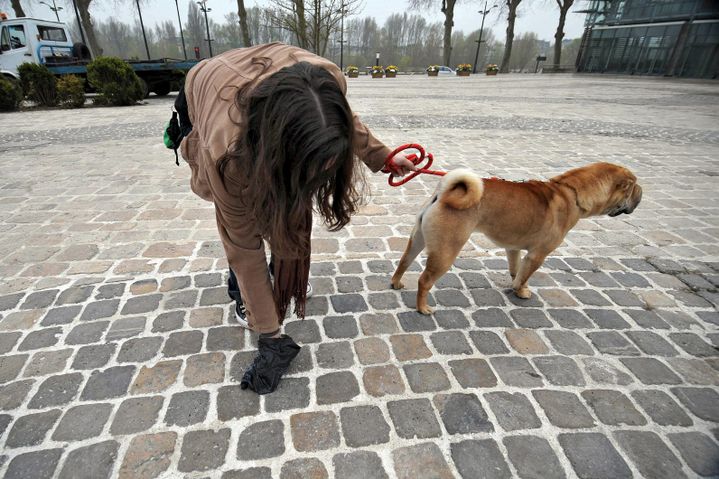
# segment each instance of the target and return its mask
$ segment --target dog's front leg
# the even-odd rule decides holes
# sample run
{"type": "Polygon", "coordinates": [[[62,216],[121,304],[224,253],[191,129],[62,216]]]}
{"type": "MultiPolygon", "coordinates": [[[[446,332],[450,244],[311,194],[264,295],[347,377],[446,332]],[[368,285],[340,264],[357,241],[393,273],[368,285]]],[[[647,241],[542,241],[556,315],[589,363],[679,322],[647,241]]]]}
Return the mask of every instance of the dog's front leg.
{"type": "Polygon", "coordinates": [[[531,298],[531,292],[527,286],[527,283],[532,274],[542,265],[548,253],[540,253],[536,251],[529,251],[522,260],[518,271],[513,281],[513,288],[516,295],[521,298],[526,299],[531,298]]]}
{"type": "Polygon", "coordinates": [[[395,289],[402,289],[404,286],[401,280],[403,275],[414,260],[425,247],[425,243],[420,224],[418,223],[413,230],[406,248],[395,272],[391,280],[392,288],[395,289]]]}

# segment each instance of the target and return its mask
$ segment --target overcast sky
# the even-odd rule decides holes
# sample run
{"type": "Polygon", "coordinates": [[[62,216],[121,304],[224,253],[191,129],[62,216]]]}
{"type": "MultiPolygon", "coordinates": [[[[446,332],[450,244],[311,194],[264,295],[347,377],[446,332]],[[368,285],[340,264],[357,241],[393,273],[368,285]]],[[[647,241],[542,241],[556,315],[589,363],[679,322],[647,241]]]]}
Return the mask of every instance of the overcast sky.
{"type": "MultiPolygon", "coordinates": [[[[540,39],[552,41],[558,19],[558,9],[554,0],[526,0],[519,6],[515,33],[536,32],[540,39]]],[[[104,19],[112,16],[129,23],[136,19],[135,1],[131,0],[94,0],[91,12],[95,17],[104,19]]],[[[481,23],[481,15],[477,12],[485,5],[483,0],[478,1],[464,0],[455,9],[455,28],[466,33],[478,29],[481,23]]],[[[374,16],[380,26],[391,13],[400,13],[407,10],[407,2],[403,0],[364,0],[364,8],[359,16],[374,16]]],[[[174,0],[142,0],[143,20],[147,26],[163,20],[176,20],[174,0]]],[[[585,2],[578,0],[568,15],[565,31],[565,39],[581,37],[585,15],[571,12],[585,6],[585,2]]],[[[211,9],[210,16],[220,23],[224,23],[224,15],[236,9],[236,0],[206,0],[211,9]]],[[[506,16],[499,17],[499,9],[495,8],[486,18],[485,28],[490,28],[498,39],[505,39],[506,16]]],[[[45,5],[34,5],[31,9],[33,16],[49,19],[53,19],[54,15],[45,5]]],[[[433,10],[417,12],[431,21],[443,21],[443,14],[437,8],[433,10]]],[[[245,0],[246,7],[259,6],[269,6],[270,2],[266,0],[245,0]]],[[[184,22],[189,0],[179,0],[180,11],[184,22]]],[[[71,8],[66,8],[59,13],[61,21],[70,21],[71,8]]],[[[62,0],[57,0],[57,4],[63,4],[62,0]]],[[[488,7],[494,3],[490,0],[488,7]]]]}

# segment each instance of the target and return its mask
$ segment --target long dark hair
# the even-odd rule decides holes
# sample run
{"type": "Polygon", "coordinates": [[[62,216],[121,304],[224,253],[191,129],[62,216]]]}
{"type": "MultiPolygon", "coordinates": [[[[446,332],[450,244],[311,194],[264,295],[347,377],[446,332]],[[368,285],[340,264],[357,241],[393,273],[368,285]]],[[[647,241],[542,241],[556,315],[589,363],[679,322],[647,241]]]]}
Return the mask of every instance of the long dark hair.
{"type": "MultiPolygon", "coordinates": [[[[354,130],[352,112],[337,81],[327,70],[306,62],[301,62],[282,69],[262,80],[248,85],[236,94],[236,107],[245,114],[241,125],[243,132],[219,163],[221,173],[229,162],[237,162],[237,170],[245,172],[250,183],[242,195],[263,236],[269,240],[274,253],[287,257],[308,256],[313,202],[330,230],[337,231],[346,225],[362,201],[362,174],[354,159],[353,146],[354,130]]],[[[254,62],[264,66],[263,72],[269,67],[269,59],[258,58],[254,62]]]]}

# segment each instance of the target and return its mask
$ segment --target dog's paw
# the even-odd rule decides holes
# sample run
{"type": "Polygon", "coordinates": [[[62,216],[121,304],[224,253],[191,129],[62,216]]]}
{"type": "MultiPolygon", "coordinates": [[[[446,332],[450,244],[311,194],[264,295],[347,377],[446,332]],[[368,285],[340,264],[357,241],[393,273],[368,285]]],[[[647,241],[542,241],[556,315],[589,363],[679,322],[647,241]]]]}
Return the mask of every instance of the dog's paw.
{"type": "Polygon", "coordinates": [[[425,306],[419,307],[417,309],[418,312],[424,315],[432,315],[433,313],[433,309],[430,307],[426,305],[425,306]]]}
{"type": "Polygon", "coordinates": [[[520,298],[524,299],[528,299],[533,295],[528,287],[521,287],[523,288],[515,289],[514,291],[515,295],[520,298]]]}
{"type": "Polygon", "coordinates": [[[404,288],[404,284],[399,280],[395,280],[393,279],[391,283],[393,289],[402,289],[404,288]]]}

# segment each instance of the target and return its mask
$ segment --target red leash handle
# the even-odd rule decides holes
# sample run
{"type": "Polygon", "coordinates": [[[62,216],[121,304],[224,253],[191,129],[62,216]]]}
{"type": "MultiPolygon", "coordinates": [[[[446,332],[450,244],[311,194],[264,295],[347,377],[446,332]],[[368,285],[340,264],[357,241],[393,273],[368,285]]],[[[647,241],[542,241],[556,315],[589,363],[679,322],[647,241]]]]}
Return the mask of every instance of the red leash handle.
{"type": "Polygon", "coordinates": [[[382,171],[388,171],[390,174],[388,178],[388,184],[394,187],[402,185],[423,173],[440,176],[444,176],[446,172],[429,169],[433,162],[433,155],[425,152],[424,148],[418,144],[406,144],[397,148],[389,154],[385,162],[385,167],[382,171]],[[419,165],[426,159],[426,163],[421,167],[399,180],[394,180],[397,173],[397,168],[392,160],[397,153],[408,149],[414,149],[419,152],[419,156],[416,154],[412,154],[407,157],[415,166],[419,165]]]}

